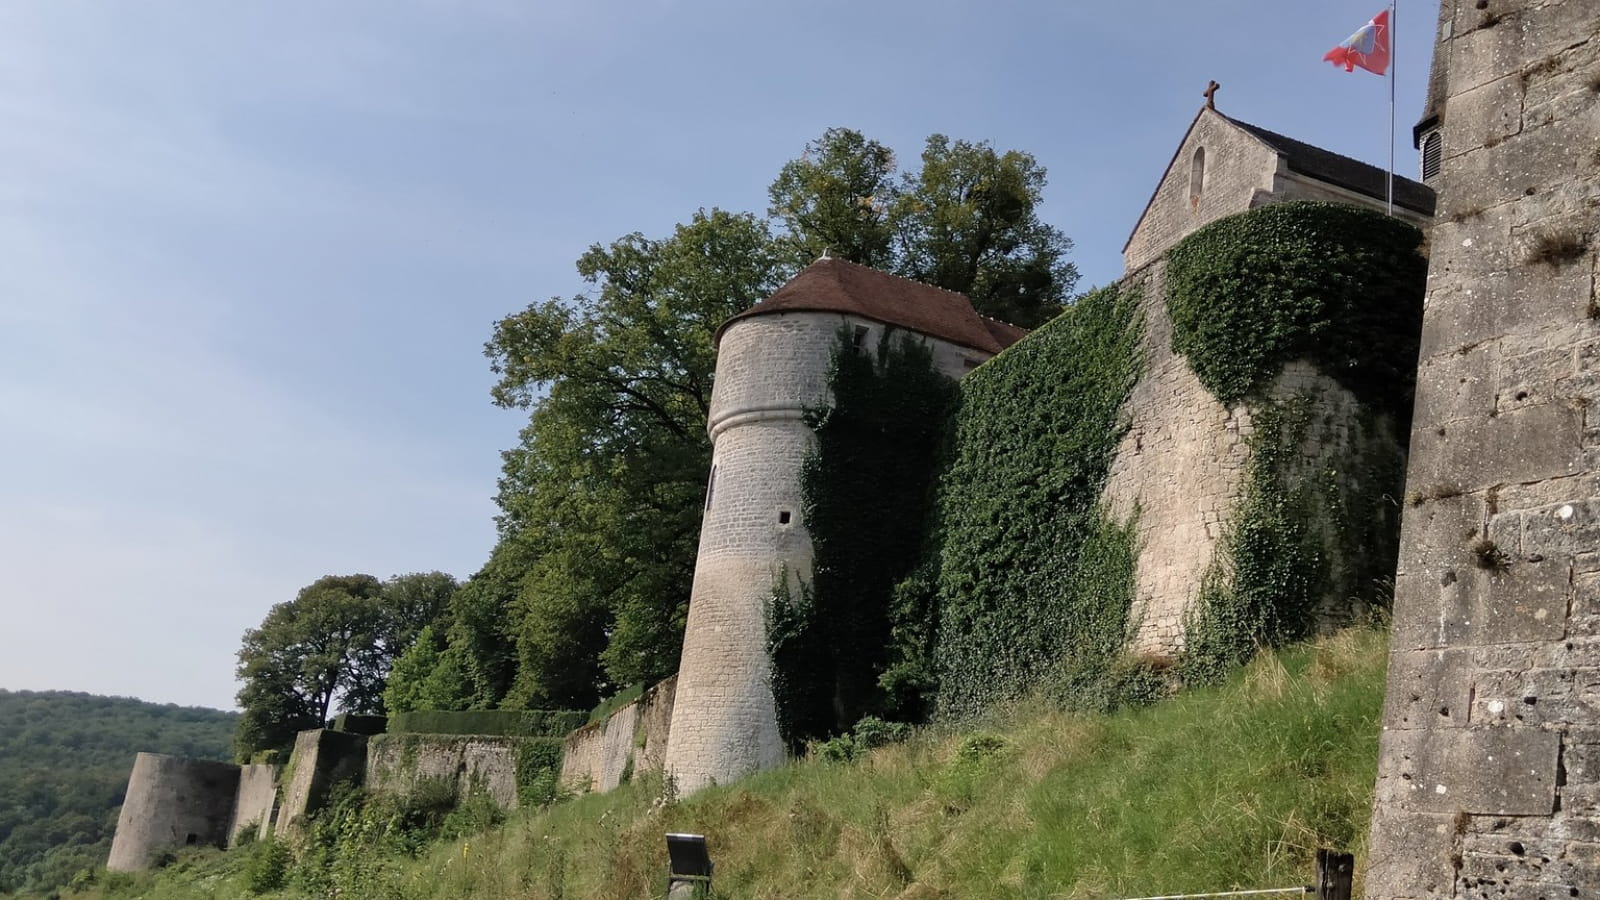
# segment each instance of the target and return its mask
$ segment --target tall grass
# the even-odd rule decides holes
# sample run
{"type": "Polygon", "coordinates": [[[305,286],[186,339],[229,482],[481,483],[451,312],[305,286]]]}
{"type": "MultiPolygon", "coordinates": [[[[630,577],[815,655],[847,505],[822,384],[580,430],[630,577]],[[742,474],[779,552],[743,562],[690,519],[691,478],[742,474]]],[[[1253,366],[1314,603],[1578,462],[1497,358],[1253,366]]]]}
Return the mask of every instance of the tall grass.
{"type": "MultiPolygon", "coordinates": [[[[929,730],[852,763],[800,762],[676,802],[660,776],[646,776],[609,794],[584,796],[541,812],[518,816],[496,830],[431,846],[415,858],[374,851],[365,855],[360,882],[340,895],[381,898],[644,898],[663,894],[666,831],[703,832],[717,864],[717,896],[735,898],[1096,898],[1305,884],[1313,880],[1313,852],[1320,845],[1362,852],[1375,772],[1385,653],[1384,637],[1373,631],[1352,631],[1262,657],[1218,687],[1192,690],[1151,707],[1104,716],[1071,715],[1027,703],[998,713],[976,734],[929,730]]],[[[246,897],[239,854],[213,854],[160,872],[102,883],[79,896],[160,900],[246,897]]],[[[270,896],[313,896],[293,886],[270,896]]]]}

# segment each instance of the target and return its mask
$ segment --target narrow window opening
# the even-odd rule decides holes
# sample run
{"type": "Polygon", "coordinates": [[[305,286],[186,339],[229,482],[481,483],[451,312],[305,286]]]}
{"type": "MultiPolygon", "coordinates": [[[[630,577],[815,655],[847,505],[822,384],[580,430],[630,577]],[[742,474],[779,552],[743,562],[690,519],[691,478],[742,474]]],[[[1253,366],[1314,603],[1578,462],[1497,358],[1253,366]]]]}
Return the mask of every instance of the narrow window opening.
{"type": "Polygon", "coordinates": [[[868,327],[858,325],[854,327],[852,341],[853,349],[858,353],[863,352],[869,331],[868,327]]]}
{"type": "Polygon", "coordinates": [[[717,466],[714,464],[711,469],[710,476],[709,476],[704,509],[707,511],[711,510],[713,501],[717,472],[717,466]]]}
{"type": "Polygon", "coordinates": [[[788,510],[780,510],[778,516],[779,524],[789,524],[791,520],[791,512],[788,510]]]}
{"type": "Polygon", "coordinates": [[[198,835],[194,833],[189,833],[186,838],[185,845],[192,846],[198,843],[198,835]]]}
{"type": "Polygon", "coordinates": [[[1204,147],[1198,147],[1195,152],[1192,159],[1190,185],[1190,198],[1192,204],[1197,202],[1203,191],[1204,184],[1205,152],[1204,147]]]}
{"type": "Polygon", "coordinates": [[[1428,182],[1436,178],[1440,171],[1442,152],[1442,134],[1438,131],[1433,131],[1425,137],[1422,144],[1421,173],[1424,182],[1428,182]]]}

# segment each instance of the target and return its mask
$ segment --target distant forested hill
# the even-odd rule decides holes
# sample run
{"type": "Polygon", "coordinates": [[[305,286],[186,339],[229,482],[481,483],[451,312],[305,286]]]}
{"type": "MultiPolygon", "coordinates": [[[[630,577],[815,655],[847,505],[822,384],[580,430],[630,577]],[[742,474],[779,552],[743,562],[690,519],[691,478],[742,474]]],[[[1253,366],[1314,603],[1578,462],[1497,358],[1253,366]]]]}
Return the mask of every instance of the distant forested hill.
{"type": "Polygon", "coordinates": [[[229,760],[236,713],[66,692],[13,692],[0,689],[0,893],[45,890],[67,882],[77,871],[105,863],[127,780],[136,752],[149,751],[222,760],[229,760]]]}

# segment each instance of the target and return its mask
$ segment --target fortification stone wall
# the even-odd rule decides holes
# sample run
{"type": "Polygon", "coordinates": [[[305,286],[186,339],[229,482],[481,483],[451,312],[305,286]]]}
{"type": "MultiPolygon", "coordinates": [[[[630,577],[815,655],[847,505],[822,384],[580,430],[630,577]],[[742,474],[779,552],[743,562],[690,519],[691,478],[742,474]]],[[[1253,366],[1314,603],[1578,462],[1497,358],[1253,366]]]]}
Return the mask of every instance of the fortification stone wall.
{"type": "Polygon", "coordinates": [[[237,792],[228,833],[229,846],[236,844],[249,831],[254,838],[262,838],[271,835],[277,808],[277,779],[281,767],[268,764],[254,764],[240,767],[237,792]]]}
{"type": "Polygon", "coordinates": [[[307,816],[323,807],[334,785],[342,781],[360,783],[364,777],[367,736],[313,728],[299,734],[290,758],[288,783],[283,784],[282,801],[274,824],[274,833],[280,835],[292,834],[302,826],[307,816]]]}
{"type": "Polygon", "coordinates": [[[1371,897],[1583,897],[1600,890],[1600,431],[1600,333],[1596,279],[1600,272],[1600,5],[1588,0],[1447,0],[1435,56],[1445,69],[1444,158],[1439,182],[1442,210],[1434,231],[1408,486],[1412,504],[1404,519],[1377,795],[1369,851],[1367,894],[1371,897]]]}
{"type": "MultiPolygon", "coordinates": [[[[1201,384],[1184,358],[1171,350],[1171,325],[1163,295],[1165,262],[1160,260],[1129,277],[1143,286],[1145,372],[1129,397],[1130,428],[1118,447],[1103,496],[1118,522],[1138,514],[1134,603],[1129,620],[1136,626],[1132,650],[1160,656],[1174,655],[1184,647],[1184,624],[1240,497],[1245,470],[1251,459],[1252,411],[1248,404],[1223,405],[1201,384]]],[[[1311,418],[1317,425],[1305,440],[1300,468],[1309,474],[1332,470],[1347,478],[1360,476],[1350,461],[1352,433],[1366,414],[1358,400],[1345,388],[1304,361],[1287,365],[1267,393],[1274,399],[1305,397],[1313,406],[1311,418]]],[[[1326,626],[1344,622],[1352,615],[1340,559],[1334,558],[1333,583],[1341,596],[1324,597],[1320,618],[1326,626]]]]}
{"type": "Polygon", "coordinates": [[[675,675],[648,689],[635,701],[616,710],[602,722],[592,723],[571,733],[565,740],[560,783],[568,790],[606,792],[623,783],[625,774],[663,769],[677,681],[675,675]]]}
{"type": "MultiPolygon", "coordinates": [[[[1172,325],[1165,303],[1165,253],[1185,237],[1214,220],[1272,203],[1296,200],[1326,200],[1382,208],[1383,202],[1294,174],[1276,152],[1216,112],[1203,109],[1183,141],[1125,249],[1126,282],[1142,285],[1144,371],[1129,400],[1130,428],[1116,452],[1104,495],[1114,516],[1123,521],[1139,510],[1139,555],[1135,570],[1134,651],[1166,656],[1182,649],[1184,622],[1236,504],[1250,455],[1251,411],[1247,405],[1224,406],[1200,382],[1185,359],[1172,350],[1172,325]],[[1197,176],[1196,159],[1205,160],[1197,176]]],[[[1354,397],[1338,383],[1303,364],[1288,366],[1268,394],[1279,398],[1302,394],[1316,398],[1318,419],[1330,421],[1335,432],[1346,432],[1360,409],[1354,397]]],[[[1337,444],[1306,449],[1320,459],[1338,461],[1349,447],[1337,444]]],[[[1325,620],[1333,621],[1350,612],[1331,600],[1325,604],[1325,620]]],[[[1426,224],[1426,217],[1399,210],[1413,224],[1426,224]]]]}
{"type": "Polygon", "coordinates": [[[239,783],[239,768],[231,764],[141,752],[136,756],[106,867],[113,871],[140,871],[148,868],[164,853],[187,846],[226,846],[239,783]]]}
{"type": "MultiPolygon", "coordinates": [[[[796,580],[809,576],[813,550],[802,520],[800,468],[815,439],[802,419],[804,410],[827,402],[830,362],[841,328],[866,327],[862,347],[876,348],[883,324],[835,313],[795,312],[756,316],[735,321],[722,334],[708,426],[713,443],[713,459],[665,763],[685,794],[712,782],[723,783],[782,762],[784,752],[773,707],[765,635],[765,610],[780,572],[796,580]]],[[[968,361],[980,362],[988,355],[920,336],[932,349],[936,366],[952,378],[965,373],[968,361]]]]}
{"type": "Polygon", "coordinates": [[[1186,360],[1171,350],[1171,324],[1162,292],[1165,262],[1159,260],[1129,277],[1143,283],[1144,374],[1129,396],[1130,428],[1116,451],[1104,495],[1114,517],[1124,522],[1138,510],[1138,557],[1135,568],[1135,602],[1129,619],[1138,626],[1132,646],[1138,651],[1157,654],[1175,653],[1183,644],[1183,616],[1192,603],[1238,492],[1248,455],[1248,410],[1227,408],[1210,394],[1190,369],[1186,360]]]}
{"type": "Polygon", "coordinates": [[[520,748],[525,738],[481,735],[471,736],[399,734],[374,736],[367,742],[365,762],[365,787],[371,793],[407,794],[428,780],[452,784],[457,798],[465,798],[473,791],[482,790],[502,809],[516,809],[519,802],[517,767],[520,748]]]}

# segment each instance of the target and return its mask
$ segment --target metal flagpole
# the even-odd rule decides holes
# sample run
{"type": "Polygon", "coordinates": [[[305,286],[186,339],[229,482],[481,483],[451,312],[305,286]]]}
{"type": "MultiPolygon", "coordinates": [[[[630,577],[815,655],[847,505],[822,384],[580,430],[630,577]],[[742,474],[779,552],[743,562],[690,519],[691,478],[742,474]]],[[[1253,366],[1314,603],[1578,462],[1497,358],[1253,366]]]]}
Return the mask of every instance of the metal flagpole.
{"type": "Polygon", "coordinates": [[[1397,78],[1397,58],[1399,44],[1397,26],[1397,0],[1391,3],[1389,24],[1391,29],[1389,37],[1390,46],[1389,75],[1390,90],[1389,121],[1389,159],[1387,183],[1387,214],[1393,217],[1394,185],[1395,99],[1395,85],[1397,78]]]}

